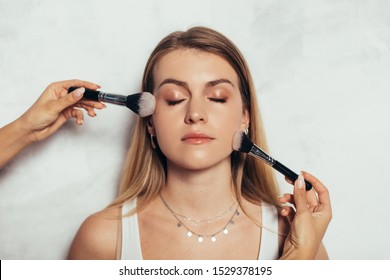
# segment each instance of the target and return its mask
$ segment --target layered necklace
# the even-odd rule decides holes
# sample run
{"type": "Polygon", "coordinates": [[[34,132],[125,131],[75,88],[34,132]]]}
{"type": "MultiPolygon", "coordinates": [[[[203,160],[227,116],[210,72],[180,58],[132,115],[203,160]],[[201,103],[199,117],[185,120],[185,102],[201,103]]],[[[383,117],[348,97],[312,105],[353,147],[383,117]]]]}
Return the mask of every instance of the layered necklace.
{"type": "Polygon", "coordinates": [[[218,233],[222,233],[226,235],[229,233],[228,226],[230,225],[234,225],[234,218],[240,214],[238,210],[239,206],[237,200],[226,210],[220,214],[214,217],[200,220],[197,220],[178,213],[173,210],[172,209],[165,200],[160,193],[160,197],[163,203],[172,215],[177,221],[177,227],[179,228],[183,227],[186,231],[188,237],[196,236],[199,243],[202,243],[206,238],[210,238],[211,242],[216,242],[218,233]],[[223,227],[218,230],[212,234],[202,234],[195,231],[190,228],[188,224],[186,224],[187,221],[197,226],[203,223],[211,223],[214,221],[220,221],[226,214],[231,213],[230,217],[223,227]]]}

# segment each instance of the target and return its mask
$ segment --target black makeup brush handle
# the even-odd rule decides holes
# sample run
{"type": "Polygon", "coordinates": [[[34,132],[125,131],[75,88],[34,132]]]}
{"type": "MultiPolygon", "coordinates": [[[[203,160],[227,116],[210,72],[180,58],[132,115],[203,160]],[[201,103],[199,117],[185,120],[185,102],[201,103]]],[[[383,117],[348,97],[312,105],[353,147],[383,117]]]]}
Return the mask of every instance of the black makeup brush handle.
{"type": "MultiPolygon", "coordinates": [[[[276,160],[275,160],[273,165],[272,166],[273,168],[281,173],[294,182],[297,180],[298,176],[297,174],[281,163],[276,160]]],[[[311,189],[312,187],[311,183],[305,180],[306,188],[307,191],[311,189]]]]}
{"type": "MultiPolygon", "coordinates": [[[[97,101],[99,101],[99,93],[101,92],[85,88],[85,92],[84,93],[83,98],[90,100],[97,101]]],[[[68,89],[68,93],[69,93],[77,89],[79,87],[71,87],[68,89]]]]}

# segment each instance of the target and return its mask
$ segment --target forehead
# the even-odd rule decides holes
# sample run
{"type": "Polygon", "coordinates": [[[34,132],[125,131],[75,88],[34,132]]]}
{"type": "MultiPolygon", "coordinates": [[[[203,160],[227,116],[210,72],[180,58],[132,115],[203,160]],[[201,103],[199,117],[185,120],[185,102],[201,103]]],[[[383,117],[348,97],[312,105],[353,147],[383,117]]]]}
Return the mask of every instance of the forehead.
{"type": "Polygon", "coordinates": [[[192,81],[206,82],[212,80],[224,78],[231,80],[233,83],[237,84],[238,80],[238,76],[233,68],[225,59],[218,55],[212,53],[191,49],[184,49],[180,50],[174,50],[164,55],[156,64],[153,70],[154,81],[157,83],[167,78],[173,78],[189,82],[192,81]]]}

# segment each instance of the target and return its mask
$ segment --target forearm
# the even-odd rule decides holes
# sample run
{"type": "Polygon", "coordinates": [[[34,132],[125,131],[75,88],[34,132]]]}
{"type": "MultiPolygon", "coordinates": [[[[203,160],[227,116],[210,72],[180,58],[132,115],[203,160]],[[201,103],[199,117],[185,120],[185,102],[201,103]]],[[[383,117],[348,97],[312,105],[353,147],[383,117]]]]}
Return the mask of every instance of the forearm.
{"type": "Polygon", "coordinates": [[[24,126],[22,120],[18,119],[3,127],[0,130],[0,169],[2,169],[7,163],[27,146],[32,143],[32,139],[31,134],[28,129],[24,126]]]}

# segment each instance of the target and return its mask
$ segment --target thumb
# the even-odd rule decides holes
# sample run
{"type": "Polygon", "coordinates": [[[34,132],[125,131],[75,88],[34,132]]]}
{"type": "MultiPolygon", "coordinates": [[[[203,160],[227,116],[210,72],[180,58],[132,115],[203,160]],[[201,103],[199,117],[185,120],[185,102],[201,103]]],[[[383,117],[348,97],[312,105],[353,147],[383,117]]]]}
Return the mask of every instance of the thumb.
{"type": "Polygon", "coordinates": [[[82,99],[84,93],[86,88],[80,87],[63,97],[56,101],[55,100],[55,105],[53,106],[58,113],[64,110],[70,106],[73,105],[82,99]]]}
{"type": "Polygon", "coordinates": [[[306,211],[308,211],[306,196],[305,182],[302,173],[298,176],[298,177],[294,184],[294,199],[295,203],[296,211],[297,214],[302,213],[306,211]]]}

